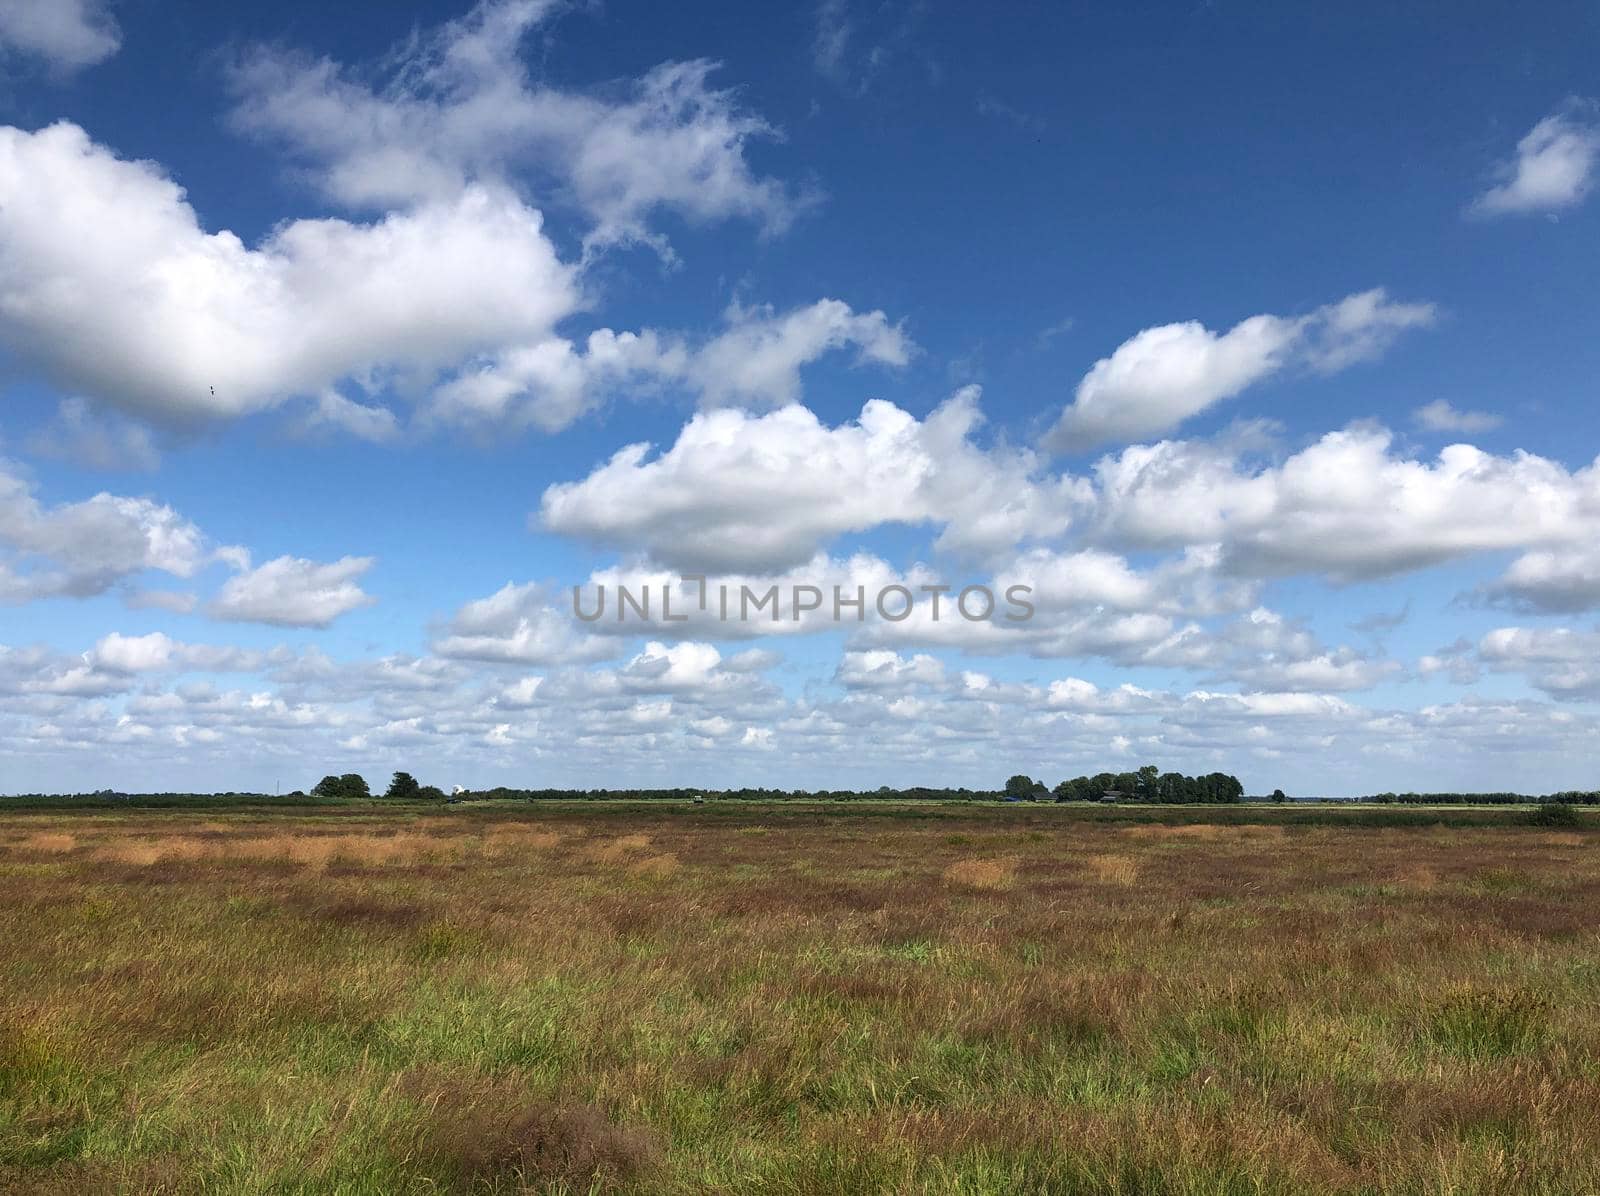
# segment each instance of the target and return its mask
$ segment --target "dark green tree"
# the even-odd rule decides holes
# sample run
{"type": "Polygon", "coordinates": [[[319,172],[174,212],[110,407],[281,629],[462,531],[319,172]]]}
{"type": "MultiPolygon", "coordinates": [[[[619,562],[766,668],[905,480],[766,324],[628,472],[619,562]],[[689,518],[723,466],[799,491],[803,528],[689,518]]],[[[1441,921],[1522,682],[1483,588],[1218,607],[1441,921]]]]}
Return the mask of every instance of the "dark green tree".
{"type": "Polygon", "coordinates": [[[1576,808],[1568,802],[1547,800],[1539,803],[1530,814],[1528,820],[1532,825],[1546,827],[1570,827],[1578,825],[1581,820],[1576,808]]]}
{"type": "Polygon", "coordinates": [[[1031,778],[1022,774],[1012,775],[1007,781],[1004,790],[1005,796],[1031,800],[1034,796],[1037,783],[1031,778]]]}
{"type": "Polygon", "coordinates": [[[330,798],[361,799],[370,797],[370,792],[366,781],[358,774],[351,773],[340,776],[327,775],[313,788],[312,793],[317,796],[330,798]]]}
{"type": "Polygon", "coordinates": [[[409,772],[397,771],[393,776],[391,783],[385,795],[386,798],[400,800],[415,800],[421,795],[421,785],[409,772]]]}

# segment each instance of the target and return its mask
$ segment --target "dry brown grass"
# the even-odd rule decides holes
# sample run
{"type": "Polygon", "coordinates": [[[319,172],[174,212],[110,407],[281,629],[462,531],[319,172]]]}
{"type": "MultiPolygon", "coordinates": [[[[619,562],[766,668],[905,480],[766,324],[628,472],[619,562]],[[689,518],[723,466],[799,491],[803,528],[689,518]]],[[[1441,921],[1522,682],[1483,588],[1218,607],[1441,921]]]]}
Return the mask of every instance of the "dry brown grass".
{"type": "Polygon", "coordinates": [[[1089,866],[1096,878],[1102,883],[1124,887],[1131,887],[1138,881],[1140,866],[1137,860],[1127,855],[1111,854],[1101,854],[1090,857],[1089,866]]]}
{"type": "Polygon", "coordinates": [[[549,851],[560,844],[563,837],[560,833],[539,827],[513,823],[501,823],[492,827],[485,833],[482,843],[482,853],[492,858],[502,858],[532,852],[549,851]]]}
{"type": "Polygon", "coordinates": [[[1000,892],[1010,890],[1015,886],[1017,878],[1017,861],[1015,857],[998,857],[994,858],[976,858],[961,860],[951,864],[942,873],[943,880],[949,885],[974,890],[1000,892]]]}
{"type": "Polygon", "coordinates": [[[111,837],[98,848],[95,854],[95,859],[138,867],[147,867],[166,861],[193,862],[220,856],[219,846],[190,836],[165,835],[121,838],[111,837]]]}
{"type": "Polygon", "coordinates": [[[464,837],[412,832],[401,832],[391,835],[359,834],[329,835],[285,835],[243,838],[226,844],[223,850],[224,858],[260,862],[286,861],[315,870],[325,869],[336,864],[358,867],[378,867],[426,862],[447,862],[460,859],[470,845],[464,837]]]}
{"type": "Polygon", "coordinates": [[[336,864],[361,867],[456,861],[465,854],[471,841],[467,837],[408,832],[389,834],[335,834],[313,833],[177,835],[104,836],[94,855],[100,860],[138,867],[150,867],[158,864],[215,862],[255,864],[288,863],[318,872],[336,864]]]}
{"type": "Polygon", "coordinates": [[[1138,825],[1125,828],[1122,833],[1134,839],[1149,840],[1188,839],[1210,841],[1221,837],[1225,831],[1232,829],[1209,824],[1196,824],[1158,825],[1138,825]]]}
{"type": "Polygon", "coordinates": [[[23,850],[47,854],[63,854],[73,851],[77,845],[77,838],[74,834],[57,832],[38,832],[24,837],[17,845],[23,850]]]}
{"type": "Polygon", "coordinates": [[[664,853],[644,858],[629,865],[630,874],[643,878],[655,880],[662,880],[673,876],[681,867],[679,857],[674,853],[664,853]]]}
{"type": "Polygon", "coordinates": [[[605,864],[617,864],[626,860],[637,853],[648,850],[651,845],[651,837],[645,834],[635,833],[616,837],[604,842],[591,844],[585,847],[582,853],[583,858],[590,862],[605,864]]]}
{"type": "Polygon", "coordinates": [[[1566,848],[1580,848],[1586,846],[1587,840],[1583,835],[1575,832],[1550,832],[1541,837],[1541,842],[1548,846],[1566,848]]]}
{"type": "Polygon", "coordinates": [[[1429,893],[1436,888],[1439,882],[1437,874],[1433,869],[1424,865],[1412,865],[1401,870],[1396,876],[1396,882],[1407,888],[1429,893]]]}

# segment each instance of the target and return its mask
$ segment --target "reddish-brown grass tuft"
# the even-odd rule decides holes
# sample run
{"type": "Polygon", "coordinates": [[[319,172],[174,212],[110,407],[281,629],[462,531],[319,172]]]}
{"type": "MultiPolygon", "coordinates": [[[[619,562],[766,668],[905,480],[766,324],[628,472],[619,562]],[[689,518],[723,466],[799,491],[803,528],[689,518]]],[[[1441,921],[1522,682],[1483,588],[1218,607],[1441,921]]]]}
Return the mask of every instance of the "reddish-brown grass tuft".
{"type": "Polygon", "coordinates": [[[423,1069],[404,1078],[400,1088],[426,1111],[414,1145],[416,1156],[431,1171],[465,1188],[502,1190],[508,1182],[525,1191],[552,1189],[604,1194],[638,1182],[659,1169],[663,1155],[660,1139],[648,1129],[619,1125],[593,1105],[566,1106],[534,1098],[511,1083],[483,1077],[423,1069]]]}

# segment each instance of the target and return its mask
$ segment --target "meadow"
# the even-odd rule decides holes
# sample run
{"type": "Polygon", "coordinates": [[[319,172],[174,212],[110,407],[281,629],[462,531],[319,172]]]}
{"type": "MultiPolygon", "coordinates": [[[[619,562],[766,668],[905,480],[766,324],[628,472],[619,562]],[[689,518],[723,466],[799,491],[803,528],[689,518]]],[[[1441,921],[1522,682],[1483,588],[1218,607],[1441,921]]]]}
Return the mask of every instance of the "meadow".
{"type": "Polygon", "coordinates": [[[1419,810],[1336,820],[1286,811],[1179,813],[1018,808],[859,811],[599,805],[561,808],[0,812],[0,1190],[9,1193],[1127,1193],[1595,1193],[1600,1185],[1600,824],[1541,830],[1504,811],[1454,824],[1419,810]]]}

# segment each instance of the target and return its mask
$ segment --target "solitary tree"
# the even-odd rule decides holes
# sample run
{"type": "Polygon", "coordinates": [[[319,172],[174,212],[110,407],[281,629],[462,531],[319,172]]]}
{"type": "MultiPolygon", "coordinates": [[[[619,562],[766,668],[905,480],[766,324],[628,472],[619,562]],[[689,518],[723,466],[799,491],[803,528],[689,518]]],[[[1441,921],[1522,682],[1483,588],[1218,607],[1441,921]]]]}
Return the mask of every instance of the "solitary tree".
{"type": "Polygon", "coordinates": [[[1029,800],[1033,799],[1038,784],[1031,778],[1022,774],[1016,774],[1007,780],[1004,792],[1006,796],[1029,800]]]}
{"type": "Polygon", "coordinates": [[[402,771],[396,771],[384,797],[391,799],[406,800],[413,800],[419,797],[421,793],[421,787],[418,781],[410,774],[402,771]]]}

